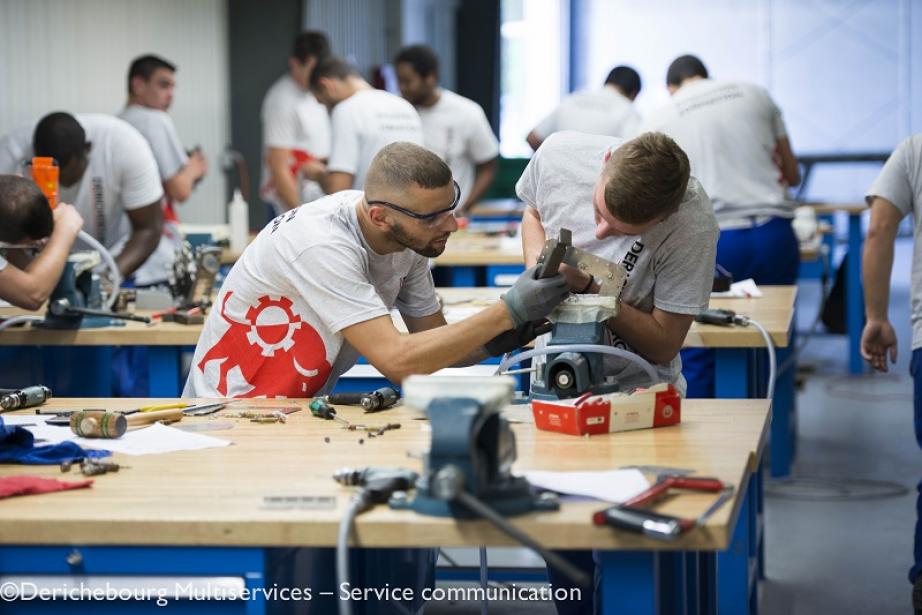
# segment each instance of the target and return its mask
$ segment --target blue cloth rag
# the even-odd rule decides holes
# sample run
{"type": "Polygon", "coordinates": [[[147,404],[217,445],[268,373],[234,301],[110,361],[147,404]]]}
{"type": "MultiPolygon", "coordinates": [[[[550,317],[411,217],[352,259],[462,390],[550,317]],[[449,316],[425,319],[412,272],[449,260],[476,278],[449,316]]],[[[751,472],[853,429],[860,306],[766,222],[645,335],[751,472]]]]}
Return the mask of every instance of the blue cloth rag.
{"type": "Polygon", "coordinates": [[[85,458],[99,458],[111,455],[111,451],[99,450],[85,450],[74,442],[66,441],[53,445],[35,446],[33,434],[23,427],[19,426],[6,426],[1,416],[0,418],[0,463],[13,463],[35,465],[57,464],[70,461],[79,461],[85,458]]]}

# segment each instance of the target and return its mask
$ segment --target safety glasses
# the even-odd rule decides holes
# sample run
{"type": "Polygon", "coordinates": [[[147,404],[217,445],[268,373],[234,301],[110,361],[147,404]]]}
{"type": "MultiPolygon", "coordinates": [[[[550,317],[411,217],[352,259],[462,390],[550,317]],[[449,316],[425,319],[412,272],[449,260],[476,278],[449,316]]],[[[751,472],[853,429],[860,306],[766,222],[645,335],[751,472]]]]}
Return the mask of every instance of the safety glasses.
{"type": "Polygon", "coordinates": [[[367,200],[368,205],[380,205],[388,208],[420,221],[428,225],[434,226],[445,219],[446,215],[452,212],[458,207],[461,197],[461,192],[460,187],[457,182],[453,180],[455,192],[455,197],[452,203],[449,207],[427,214],[421,214],[386,201],[378,200],[367,200]]]}

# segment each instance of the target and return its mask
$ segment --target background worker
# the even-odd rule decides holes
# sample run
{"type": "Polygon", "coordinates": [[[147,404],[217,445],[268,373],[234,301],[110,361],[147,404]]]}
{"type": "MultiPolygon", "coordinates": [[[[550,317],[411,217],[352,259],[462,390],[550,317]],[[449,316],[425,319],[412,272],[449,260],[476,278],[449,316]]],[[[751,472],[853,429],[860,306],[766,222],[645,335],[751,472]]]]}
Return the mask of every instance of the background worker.
{"type": "Polygon", "coordinates": [[[322,31],[303,31],[295,38],[288,61],[288,71],[271,86],[264,97],[261,112],[263,147],[263,163],[260,196],[272,205],[276,215],[322,196],[324,191],[318,184],[307,179],[300,171],[302,165],[309,160],[325,161],[330,151],[330,122],[327,110],[312,94],[309,87],[311,73],[318,62],[330,54],[329,40],[322,31]]]}
{"type": "MultiPolygon", "coordinates": [[[[867,193],[866,199],[871,209],[871,216],[863,254],[863,279],[866,322],[861,341],[861,353],[875,370],[888,372],[888,359],[895,363],[897,356],[897,337],[888,316],[890,281],[893,263],[894,245],[901,220],[911,213],[914,223],[914,247],[911,288],[912,306],[912,353],[910,371],[914,384],[914,424],[916,441],[922,448],[922,132],[903,141],[892,154],[867,193]]],[[[913,564],[909,572],[909,580],[913,585],[912,602],[915,614],[922,615],[922,478],[918,484],[917,513],[914,537],[913,564]]]]}
{"type": "Polygon", "coordinates": [[[202,152],[196,147],[188,155],[179,138],[173,121],[167,112],[172,103],[175,84],[175,65],[155,55],[144,55],[133,60],[128,71],[128,104],[118,116],[134,127],[147,141],[155,158],[164,191],[163,208],[164,216],[163,235],[156,251],[135,274],[135,285],[142,286],[165,282],[175,259],[176,250],[181,248],[182,236],[179,229],[180,222],[173,204],[182,203],[190,197],[193,189],[207,172],[207,161],[202,152]]]}
{"type": "MultiPolygon", "coordinates": [[[[645,133],[627,142],[612,137],[560,131],[546,140],[530,161],[516,187],[516,193],[526,206],[521,227],[526,267],[535,265],[546,238],[558,236],[560,228],[571,228],[573,245],[606,259],[624,263],[628,277],[621,295],[619,314],[607,322],[610,345],[634,352],[653,364],[662,382],[674,383],[684,393],[679,352],[695,315],[707,307],[712,280],[718,231],[711,204],[700,184],[689,173],[689,160],[674,141],[661,133],[645,133]]],[[[606,375],[616,376],[623,389],[651,384],[639,367],[606,361],[606,375]]],[[[557,602],[558,613],[592,613],[594,588],[582,588],[582,601],[557,602]]],[[[572,291],[597,293],[598,287],[587,274],[572,268],[564,268],[572,291]]],[[[591,551],[569,551],[561,554],[588,573],[595,567],[591,551]]],[[[547,569],[552,586],[573,587],[571,582],[552,568],[547,569]]]]}
{"type": "Polygon", "coordinates": [[[86,223],[85,230],[112,252],[122,277],[127,280],[147,260],[157,247],[162,233],[163,215],[161,205],[163,191],[155,160],[145,139],[131,126],[118,118],[101,114],[82,114],[75,116],[62,112],[55,112],[44,117],[35,125],[22,126],[0,139],[0,173],[21,173],[33,156],[54,157],[60,168],[60,200],[74,205],[86,223]]]}
{"type": "MultiPolygon", "coordinates": [[[[183,397],[309,397],[330,393],[341,374],[353,366],[361,354],[391,382],[398,383],[411,374],[426,374],[448,366],[476,362],[485,357],[484,345],[496,355],[529,342],[532,323],[543,319],[568,294],[563,276],[537,280],[532,269],[521,276],[498,303],[458,323],[446,324],[428,266],[428,258],[440,255],[458,224],[453,214],[461,196],[446,164],[432,152],[412,143],[395,143],[384,147],[374,158],[365,177],[365,191],[341,191],[277,217],[248,246],[225,280],[196,348],[183,397]],[[390,316],[393,309],[400,311],[410,335],[397,331],[390,316]]],[[[433,583],[436,552],[429,550],[373,551],[378,571],[369,586],[415,587],[414,596],[433,583]]],[[[329,574],[334,568],[319,555],[311,575],[329,574]]],[[[387,605],[370,612],[392,613],[387,605]]],[[[410,612],[423,606],[417,597],[410,612]]]]}
{"type": "MultiPolygon", "coordinates": [[[[668,104],[645,119],[643,130],[659,130],[673,137],[688,155],[694,173],[712,200],[721,232],[716,262],[731,273],[736,281],[752,277],[758,285],[796,284],[799,267],[799,247],[791,225],[795,204],[787,199],[786,188],[800,183],[800,174],[779,108],[764,89],[752,84],[711,80],[701,59],[687,54],[674,60],[667,71],[667,87],[672,97],[668,104]]],[[[689,397],[714,397],[714,350],[689,349],[682,352],[689,397]]]]}
{"type": "Polygon", "coordinates": [[[308,178],[318,182],[328,194],[351,188],[360,189],[364,186],[365,174],[373,158],[385,145],[399,141],[424,144],[419,116],[413,106],[398,96],[374,88],[364,80],[353,66],[343,59],[331,56],[320,62],[311,74],[311,89],[317,99],[331,111],[332,145],[327,165],[313,160],[304,165],[303,172],[308,178]]]}
{"type": "Polygon", "coordinates": [[[464,201],[458,208],[457,216],[464,217],[469,208],[481,200],[495,178],[499,151],[498,142],[482,108],[475,102],[439,86],[438,78],[439,62],[436,53],[428,46],[414,45],[400,50],[395,59],[395,68],[401,95],[415,107],[421,120],[424,143],[426,147],[440,156],[449,166],[464,195],[464,201]]]}
{"type": "Polygon", "coordinates": [[[564,98],[555,110],[541,121],[527,136],[527,141],[533,150],[537,150],[543,141],[555,132],[571,130],[579,132],[617,137],[627,137],[635,132],[642,119],[633,107],[633,102],[641,90],[641,79],[636,70],[627,66],[616,66],[609,73],[602,88],[576,92],[564,98]]]}
{"type": "Polygon", "coordinates": [[[0,250],[0,299],[23,309],[37,310],[46,302],[61,276],[71,248],[83,224],[83,219],[72,205],[61,203],[52,211],[45,196],[34,182],[14,175],[0,175],[0,219],[4,220],[0,228],[0,242],[15,246],[32,245],[41,248],[37,255],[30,259],[25,249],[0,250]],[[48,239],[42,247],[39,242],[48,239]]]}

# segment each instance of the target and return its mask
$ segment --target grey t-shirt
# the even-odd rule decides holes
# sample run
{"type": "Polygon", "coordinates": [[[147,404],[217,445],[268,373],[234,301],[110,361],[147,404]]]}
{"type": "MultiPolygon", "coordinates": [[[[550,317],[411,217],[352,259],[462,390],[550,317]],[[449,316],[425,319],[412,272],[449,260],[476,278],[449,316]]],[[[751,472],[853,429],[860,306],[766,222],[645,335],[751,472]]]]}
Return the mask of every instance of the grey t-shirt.
{"type": "Polygon", "coordinates": [[[329,393],[341,374],[354,365],[359,355],[340,332],[348,326],[387,315],[395,308],[408,317],[424,317],[440,311],[427,259],[408,249],[381,256],[369,247],[358,225],[355,208],[363,193],[351,190],[336,193],[282,214],[269,223],[243,253],[224,282],[198,341],[183,397],[307,397],[329,393]]]}
{"type": "Polygon", "coordinates": [[[787,134],[781,111],[764,88],[751,84],[700,79],[682,86],[666,104],[644,119],[640,131],[660,131],[672,136],[689,157],[693,175],[698,178],[712,200],[721,228],[733,228],[740,219],[748,217],[793,217],[794,204],[787,200],[785,191],[778,179],[779,171],[774,161],[774,153],[778,140],[787,134]]]}
{"type": "MultiPolygon", "coordinates": [[[[707,307],[713,279],[718,229],[710,199],[695,178],[690,178],[685,197],[676,213],[640,236],[609,237],[602,240],[595,239],[595,223],[592,195],[601,170],[606,151],[620,147],[625,141],[616,138],[572,132],[558,132],[547,139],[531,159],[516,187],[518,197],[538,211],[547,237],[556,237],[563,226],[573,231],[573,244],[606,259],[624,264],[629,275],[621,301],[649,314],[655,308],[677,314],[696,314],[707,307]]],[[[681,359],[677,356],[668,364],[656,365],[662,380],[675,383],[684,390],[684,381],[681,377],[681,359]]],[[[646,384],[639,368],[631,367],[617,375],[624,386],[646,384]]],[[[614,335],[613,346],[634,350],[622,340],[614,335]]]]}
{"type": "Polygon", "coordinates": [[[172,120],[166,112],[139,105],[128,105],[118,116],[137,129],[149,144],[156,160],[162,182],[170,179],[180,171],[188,161],[188,157],[181,143],[172,120]]]}
{"type": "Polygon", "coordinates": [[[922,132],[903,141],[892,154],[867,192],[866,199],[869,205],[874,197],[881,197],[893,203],[904,216],[912,213],[914,220],[914,251],[912,269],[911,294],[912,350],[922,347],[922,132]]]}

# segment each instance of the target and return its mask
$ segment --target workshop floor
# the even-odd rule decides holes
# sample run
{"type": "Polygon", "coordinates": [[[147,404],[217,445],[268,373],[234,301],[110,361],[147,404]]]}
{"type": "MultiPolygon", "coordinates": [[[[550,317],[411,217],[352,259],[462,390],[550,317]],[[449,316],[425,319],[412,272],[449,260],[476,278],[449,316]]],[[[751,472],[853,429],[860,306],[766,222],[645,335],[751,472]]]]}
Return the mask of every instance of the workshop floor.
{"type": "MultiPolygon", "coordinates": [[[[912,555],[912,538],[915,519],[915,487],[922,473],[922,454],[914,441],[912,419],[912,387],[908,372],[910,355],[909,270],[912,259],[912,240],[903,238],[897,242],[894,278],[899,281],[892,289],[890,315],[899,336],[898,363],[889,375],[847,377],[847,342],[845,337],[817,333],[806,348],[799,364],[813,369],[798,396],[799,422],[798,456],[794,471],[795,477],[833,479],[829,484],[799,485],[795,492],[809,498],[832,493],[849,498],[831,501],[796,500],[769,495],[766,506],[766,580],[762,587],[760,615],[868,614],[883,615],[909,613],[911,588],[906,577],[912,555]],[[904,495],[879,499],[857,499],[872,487],[887,488],[888,484],[847,487],[835,478],[892,481],[906,489],[904,495]]],[[[820,295],[819,283],[807,282],[800,284],[798,330],[807,331],[812,323],[820,295]]],[[[489,613],[507,615],[555,613],[552,603],[491,603],[489,613]]],[[[475,615],[481,613],[478,602],[428,604],[426,615],[475,615]]],[[[791,488],[769,485],[769,490],[778,489],[791,493],[791,488]]],[[[522,553],[523,564],[533,559],[522,553]]]]}

